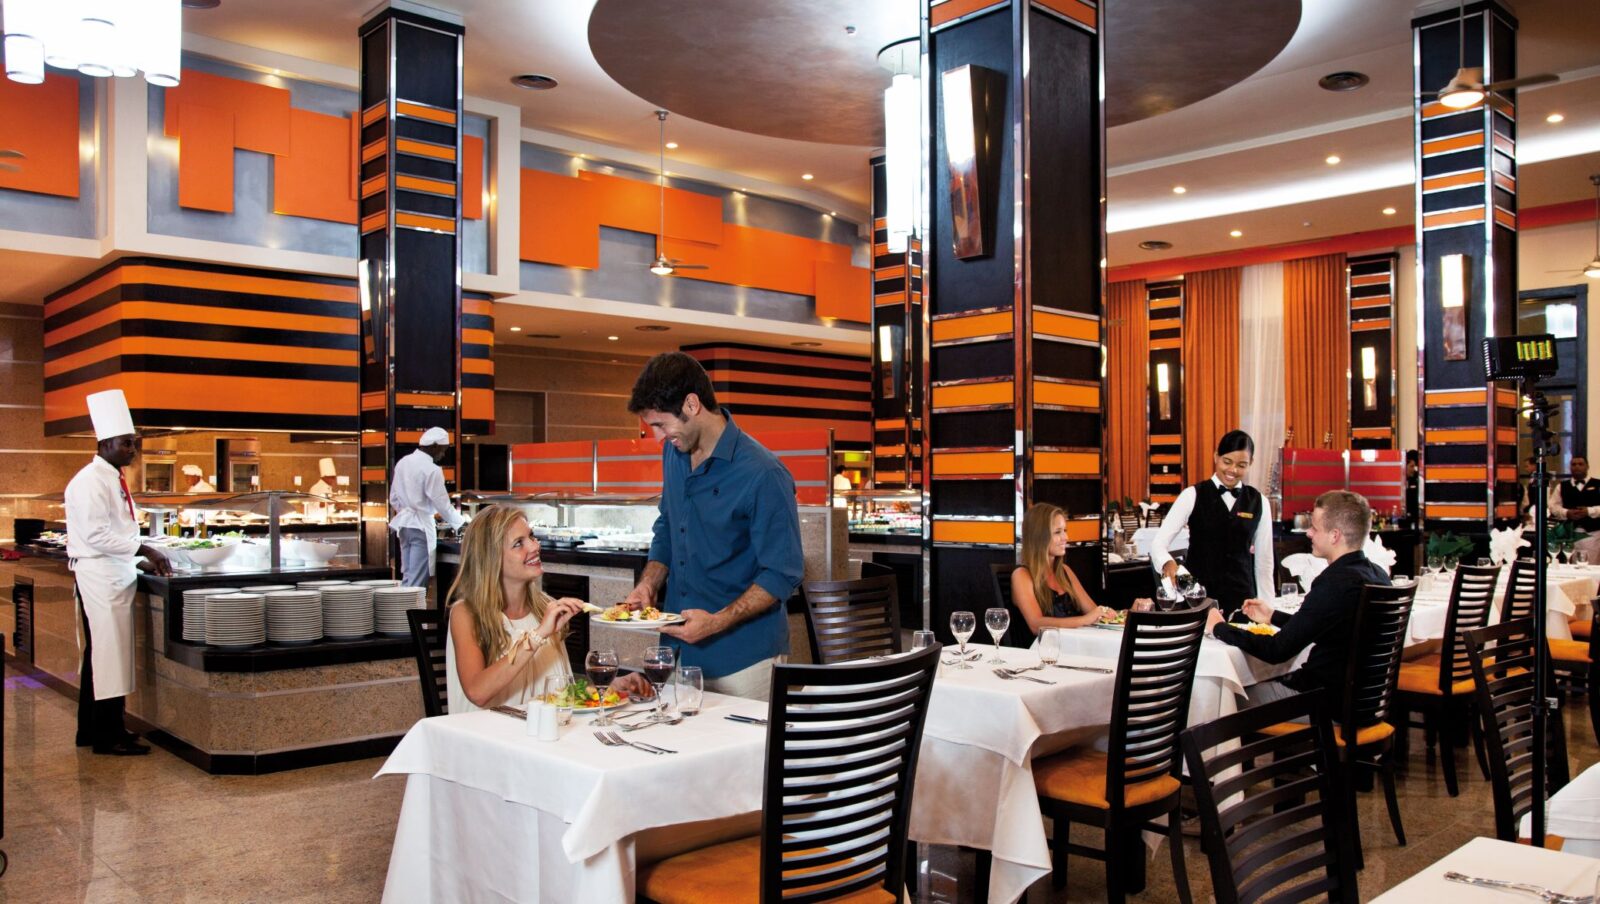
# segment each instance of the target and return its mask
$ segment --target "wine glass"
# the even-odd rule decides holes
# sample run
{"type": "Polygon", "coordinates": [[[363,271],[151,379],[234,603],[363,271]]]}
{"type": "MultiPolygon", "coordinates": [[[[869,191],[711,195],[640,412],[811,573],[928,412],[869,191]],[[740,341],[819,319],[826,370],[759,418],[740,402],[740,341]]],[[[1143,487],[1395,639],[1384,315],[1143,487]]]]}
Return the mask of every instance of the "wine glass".
{"type": "Polygon", "coordinates": [[[964,670],[972,668],[966,662],[966,642],[976,630],[976,619],[974,613],[970,611],[956,611],[951,614],[950,621],[950,628],[958,643],[957,658],[953,668],[964,670]]]}
{"type": "Polygon", "coordinates": [[[1190,608],[1199,607],[1207,597],[1207,589],[1197,580],[1193,580],[1183,591],[1183,595],[1189,604],[1190,608]]]}
{"type": "Polygon", "coordinates": [[[669,646],[651,646],[646,648],[642,661],[643,672],[654,688],[657,696],[656,706],[646,721],[652,722],[667,721],[669,717],[665,713],[666,705],[663,693],[663,687],[672,675],[676,664],[674,649],[669,646]]]}
{"type": "Polygon", "coordinates": [[[1560,548],[1562,555],[1569,565],[1572,561],[1572,556],[1574,552],[1574,541],[1568,540],[1563,540],[1560,544],[1560,548]]]}
{"type": "Polygon", "coordinates": [[[1478,557],[1475,564],[1479,567],[1490,567],[1493,563],[1491,557],[1478,557]]]}
{"type": "Polygon", "coordinates": [[[605,696],[618,673],[619,661],[615,651],[608,649],[598,649],[590,651],[585,660],[585,672],[589,683],[599,691],[601,710],[593,725],[598,728],[610,727],[615,724],[604,704],[605,696]]]}
{"type": "Polygon", "coordinates": [[[1456,570],[1459,564],[1459,555],[1447,555],[1443,557],[1443,566],[1445,570],[1453,574],[1456,570]]]}
{"type": "Polygon", "coordinates": [[[1042,666],[1054,666],[1060,658],[1060,638],[1057,628],[1044,628],[1039,635],[1037,652],[1042,666]]]}
{"type": "Polygon", "coordinates": [[[1435,574],[1440,572],[1443,567],[1443,560],[1442,556],[1436,555],[1428,555],[1426,562],[1426,566],[1430,574],[1435,574]]]}
{"type": "Polygon", "coordinates": [[[1000,640],[1010,626],[1010,618],[1008,610],[998,607],[985,609],[985,625],[995,647],[994,653],[988,661],[992,664],[1001,664],[1005,661],[999,656],[1000,640]]]}

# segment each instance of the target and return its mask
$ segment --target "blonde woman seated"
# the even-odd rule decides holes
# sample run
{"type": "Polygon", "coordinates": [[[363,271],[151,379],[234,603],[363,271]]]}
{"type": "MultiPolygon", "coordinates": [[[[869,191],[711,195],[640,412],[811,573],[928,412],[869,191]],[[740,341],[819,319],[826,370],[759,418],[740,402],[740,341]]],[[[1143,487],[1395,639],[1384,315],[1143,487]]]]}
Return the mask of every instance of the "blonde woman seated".
{"type": "Polygon", "coordinates": [[[1036,636],[1044,628],[1073,628],[1091,625],[1112,611],[1098,606],[1088,595],[1077,577],[1064,561],[1068,540],[1066,514],[1058,506],[1038,502],[1029,508],[1025,516],[1023,530],[1022,564],[1013,571],[1010,578],[1013,604],[1036,636]]]}
{"type": "MultiPolygon", "coordinates": [[[[582,611],[583,602],[574,598],[551,599],[541,588],[542,565],[539,544],[521,510],[497,504],[480,511],[463,538],[460,570],[448,593],[451,603],[446,650],[448,712],[461,713],[506,704],[525,704],[546,677],[571,674],[563,642],[570,619],[582,611]]],[[[630,675],[618,680],[617,687],[635,694],[647,686],[640,676],[630,675]]]]}

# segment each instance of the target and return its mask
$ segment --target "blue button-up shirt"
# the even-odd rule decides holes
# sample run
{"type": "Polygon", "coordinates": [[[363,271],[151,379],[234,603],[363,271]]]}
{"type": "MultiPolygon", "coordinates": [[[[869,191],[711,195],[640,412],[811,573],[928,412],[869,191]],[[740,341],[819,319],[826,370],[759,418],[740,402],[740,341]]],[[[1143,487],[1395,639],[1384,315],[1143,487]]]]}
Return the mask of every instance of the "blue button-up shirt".
{"type": "Polygon", "coordinates": [[[711,454],[691,471],[690,455],[663,443],[663,490],[649,558],[669,568],[663,610],[674,613],[695,608],[718,613],[756,584],[777,599],[778,603],[747,621],[694,645],[675,641],[680,664],[701,667],[707,678],[723,677],[788,651],[786,602],[802,578],[804,567],[794,480],[779,458],[738,428],[725,408],[721,410],[728,423],[711,454]]]}

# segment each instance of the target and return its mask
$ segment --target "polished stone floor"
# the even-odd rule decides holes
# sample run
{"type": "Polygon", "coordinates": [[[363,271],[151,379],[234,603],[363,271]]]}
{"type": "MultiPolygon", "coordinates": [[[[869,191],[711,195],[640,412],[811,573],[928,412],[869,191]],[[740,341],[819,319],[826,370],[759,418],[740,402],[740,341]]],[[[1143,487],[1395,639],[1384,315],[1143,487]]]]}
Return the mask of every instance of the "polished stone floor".
{"type": "MultiPolygon", "coordinates": [[[[160,749],[145,757],[126,759],[96,756],[72,747],[75,704],[59,694],[7,669],[5,685],[3,849],[10,867],[0,881],[0,902],[372,902],[380,897],[404,783],[397,778],[371,779],[382,761],[370,760],[256,777],[212,777],[160,749]]],[[[1369,899],[1479,834],[1493,833],[1488,784],[1467,768],[1460,798],[1447,798],[1437,766],[1425,765],[1417,737],[1409,774],[1401,778],[1401,804],[1410,845],[1396,847],[1378,794],[1363,795],[1360,812],[1368,864],[1361,876],[1362,899],[1369,899]]],[[[934,849],[929,901],[971,901],[972,858],[948,849],[934,849]]],[[[1065,893],[1053,893],[1046,878],[1032,888],[1026,901],[1104,901],[1102,865],[1075,857],[1065,893]]],[[[1600,759],[1584,706],[1568,707],[1573,773],[1600,759]]],[[[1132,901],[1164,902],[1175,900],[1165,849],[1149,864],[1149,887],[1132,901]]],[[[1209,900],[1209,868],[1192,838],[1186,845],[1191,886],[1198,901],[1209,900]]],[[[1098,845],[1095,834],[1084,831],[1081,841],[1098,845]]]]}

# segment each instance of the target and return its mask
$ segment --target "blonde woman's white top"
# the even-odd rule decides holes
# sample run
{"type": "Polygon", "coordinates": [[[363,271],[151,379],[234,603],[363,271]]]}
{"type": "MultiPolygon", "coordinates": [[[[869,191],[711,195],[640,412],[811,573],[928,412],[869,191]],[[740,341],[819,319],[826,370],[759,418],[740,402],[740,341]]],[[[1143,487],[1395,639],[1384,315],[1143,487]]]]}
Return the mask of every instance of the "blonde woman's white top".
{"type": "MultiPolygon", "coordinates": [[[[475,711],[498,705],[525,706],[531,696],[536,694],[542,680],[547,677],[571,673],[564,645],[557,640],[553,640],[539,647],[530,661],[526,663],[516,677],[488,707],[480,707],[472,703],[465,692],[457,670],[453,639],[447,628],[446,651],[448,713],[452,714],[475,711]]],[[[534,632],[539,626],[539,619],[531,613],[514,620],[501,613],[502,623],[513,638],[523,631],[534,632]]]]}

